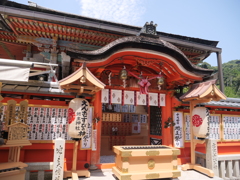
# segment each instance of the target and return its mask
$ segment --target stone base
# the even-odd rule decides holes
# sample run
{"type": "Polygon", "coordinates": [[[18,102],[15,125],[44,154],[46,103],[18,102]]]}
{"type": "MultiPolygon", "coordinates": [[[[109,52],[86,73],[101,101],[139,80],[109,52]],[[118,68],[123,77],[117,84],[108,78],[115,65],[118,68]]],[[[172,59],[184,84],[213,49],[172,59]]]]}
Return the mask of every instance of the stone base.
{"type": "Polygon", "coordinates": [[[214,172],[211,170],[201,166],[197,164],[191,164],[190,163],[182,165],[182,170],[185,171],[191,169],[193,169],[202,173],[210,177],[214,177],[214,172]]]}
{"type": "Polygon", "coordinates": [[[120,171],[115,167],[114,168],[113,166],[112,171],[116,177],[120,180],[126,179],[137,180],[145,178],[143,179],[150,179],[167,178],[174,178],[179,177],[181,176],[181,172],[178,170],[160,171],[149,173],[151,172],[140,172],[142,171],[131,173],[123,173],[120,171]]]}
{"type": "Polygon", "coordinates": [[[95,170],[99,168],[95,165],[93,164],[92,163],[88,169],[91,170],[95,170]]]}
{"type": "Polygon", "coordinates": [[[64,171],[64,178],[71,177],[72,177],[73,180],[77,179],[78,180],[78,178],[79,176],[90,177],[90,172],[87,170],[77,170],[75,171],[64,171]]]}

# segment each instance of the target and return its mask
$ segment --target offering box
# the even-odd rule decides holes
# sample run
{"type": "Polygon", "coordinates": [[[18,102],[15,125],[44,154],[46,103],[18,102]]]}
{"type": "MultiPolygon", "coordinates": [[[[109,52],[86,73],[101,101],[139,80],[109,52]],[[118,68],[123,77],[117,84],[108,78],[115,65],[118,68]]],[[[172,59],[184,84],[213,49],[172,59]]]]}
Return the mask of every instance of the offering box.
{"type": "Polygon", "coordinates": [[[172,147],[161,145],[144,145],[142,146],[113,146],[115,154],[116,152],[115,162],[116,166],[112,170],[113,172],[119,180],[133,180],[146,179],[169,178],[175,178],[181,176],[181,172],[177,168],[177,157],[180,153],[180,150],[172,147]]]}

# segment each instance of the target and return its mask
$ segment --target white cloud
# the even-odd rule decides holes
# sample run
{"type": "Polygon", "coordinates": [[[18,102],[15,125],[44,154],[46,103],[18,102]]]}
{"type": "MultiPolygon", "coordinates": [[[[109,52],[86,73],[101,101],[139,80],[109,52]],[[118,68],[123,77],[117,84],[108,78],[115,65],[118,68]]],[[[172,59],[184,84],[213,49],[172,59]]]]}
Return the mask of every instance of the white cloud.
{"type": "Polygon", "coordinates": [[[75,0],[79,2],[81,15],[99,19],[111,21],[125,24],[129,24],[134,25],[140,20],[142,15],[145,13],[145,9],[144,5],[143,0],[75,0]]]}

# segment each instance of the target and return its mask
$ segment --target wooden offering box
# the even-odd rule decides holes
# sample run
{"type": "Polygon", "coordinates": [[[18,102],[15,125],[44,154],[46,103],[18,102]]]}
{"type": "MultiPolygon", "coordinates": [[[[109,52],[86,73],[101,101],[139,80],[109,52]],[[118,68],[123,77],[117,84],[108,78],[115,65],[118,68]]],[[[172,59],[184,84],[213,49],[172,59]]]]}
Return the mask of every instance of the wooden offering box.
{"type": "Polygon", "coordinates": [[[177,170],[177,157],[180,153],[180,150],[175,148],[170,147],[161,145],[146,145],[144,146],[114,146],[114,151],[116,154],[115,162],[117,166],[112,169],[113,172],[119,180],[134,180],[147,179],[168,178],[175,178],[181,176],[180,170],[177,170]]]}

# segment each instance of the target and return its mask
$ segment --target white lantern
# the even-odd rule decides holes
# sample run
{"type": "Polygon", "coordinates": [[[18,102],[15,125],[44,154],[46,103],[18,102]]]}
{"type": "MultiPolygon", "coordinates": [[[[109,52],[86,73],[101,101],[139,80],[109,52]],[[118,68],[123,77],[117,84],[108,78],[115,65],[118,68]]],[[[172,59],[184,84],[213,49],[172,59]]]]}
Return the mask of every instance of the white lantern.
{"type": "Polygon", "coordinates": [[[206,138],[209,134],[209,123],[210,117],[209,110],[207,108],[203,107],[197,107],[193,109],[192,114],[192,118],[193,132],[194,136],[201,138],[206,138]]]}
{"type": "Polygon", "coordinates": [[[87,126],[89,115],[89,111],[90,107],[89,102],[85,99],[79,98],[75,98],[70,101],[68,111],[68,133],[70,137],[75,138],[81,138],[86,134],[87,130],[87,126]]]}

